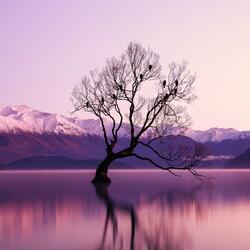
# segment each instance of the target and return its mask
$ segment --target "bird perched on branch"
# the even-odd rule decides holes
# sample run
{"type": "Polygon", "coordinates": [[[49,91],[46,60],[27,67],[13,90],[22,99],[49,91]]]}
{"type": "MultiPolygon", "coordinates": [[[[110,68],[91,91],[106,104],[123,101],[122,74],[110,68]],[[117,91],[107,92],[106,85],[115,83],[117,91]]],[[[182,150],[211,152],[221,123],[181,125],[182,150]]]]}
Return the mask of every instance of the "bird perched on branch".
{"type": "Polygon", "coordinates": [[[177,88],[178,84],[178,80],[175,80],[175,85],[177,88]]]}
{"type": "Polygon", "coordinates": [[[102,96],[101,101],[103,105],[104,103],[104,98],[102,96]]]}
{"type": "Polygon", "coordinates": [[[164,80],[163,83],[162,82],[164,89],[166,85],[166,80],[164,80]]]}
{"type": "Polygon", "coordinates": [[[122,92],[123,89],[121,84],[120,83],[119,88],[122,92]]]}
{"type": "Polygon", "coordinates": [[[152,69],[152,65],[149,65],[148,68],[150,71],[152,69]]]}
{"type": "Polygon", "coordinates": [[[112,97],[114,98],[112,99],[117,99],[117,97],[114,93],[112,97]]]}
{"type": "Polygon", "coordinates": [[[143,78],[143,74],[140,74],[140,80],[144,79],[143,78]]]}
{"type": "Polygon", "coordinates": [[[86,102],[86,106],[88,109],[89,105],[89,102],[86,102]]]}

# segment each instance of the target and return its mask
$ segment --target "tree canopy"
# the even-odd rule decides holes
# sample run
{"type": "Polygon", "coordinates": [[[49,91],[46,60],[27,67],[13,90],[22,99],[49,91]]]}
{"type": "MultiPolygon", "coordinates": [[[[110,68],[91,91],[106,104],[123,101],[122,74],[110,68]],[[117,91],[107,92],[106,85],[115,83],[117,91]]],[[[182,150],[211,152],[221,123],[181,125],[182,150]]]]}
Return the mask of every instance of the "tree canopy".
{"type": "Polygon", "coordinates": [[[164,170],[174,173],[173,170],[185,169],[197,176],[198,174],[193,168],[201,159],[203,155],[203,150],[200,144],[195,143],[191,148],[187,145],[179,145],[177,150],[171,146],[165,147],[157,147],[154,145],[164,143],[169,140],[170,136],[181,133],[190,122],[190,119],[185,110],[185,106],[195,100],[194,87],[195,77],[187,68],[187,62],[169,64],[166,75],[163,74],[161,65],[159,61],[159,55],[155,53],[150,49],[143,48],[139,43],[131,42],[124,53],[119,57],[113,57],[107,60],[105,66],[100,70],[95,70],[91,71],[89,76],[84,76],[79,85],[75,86],[72,95],[72,102],[74,107],[74,111],[82,110],[93,114],[100,120],[107,153],[106,157],[100,164],[97,169],[94,182],[111,182],[107,175],[109,165],[113,160],[132,156],[149,162],[155,166],[164,170]],[[125,126],[128,131],[128,138],[129,142],[127,146],[123,148],[117,147],[119,144],[119,133],[125,126]],[[147,155],[141,155],[135,150],[139,145],[150,151],[158,157],[159,161],[147,155]],[[106,119],[112,122],[112,129],[109,131],[106,124],[106,119]]]}

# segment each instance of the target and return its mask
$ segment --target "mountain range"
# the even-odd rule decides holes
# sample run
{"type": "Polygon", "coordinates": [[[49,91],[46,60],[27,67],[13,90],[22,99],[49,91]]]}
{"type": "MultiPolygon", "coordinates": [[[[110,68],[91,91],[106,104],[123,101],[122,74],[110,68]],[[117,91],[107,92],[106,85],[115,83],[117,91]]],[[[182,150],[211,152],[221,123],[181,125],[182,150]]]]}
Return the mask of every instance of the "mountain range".
{"type": "Polygon", "coordinates": [[[250,147],[249,149],[240,155],[235,157],[235,158],[228,160],[225,165],[227,166],[225,167],[233,168],[237,167],[244,168],[249,168],[250,158],[250,147]]]}
{"type": "MultiPolygon", "coordinates": [[[[0,164],[7,165],[18,166],[18,162],[31,157],[66,157],[73,160],[96,160],[100,160],[104,156],[105,152],[101,126],[99,120],[91,119],[81,119],[77,117],[68,117],[61,115],[44,112],[33,109],[25,105],[17,106],[4,106],[0,107],[0,164]]],[[[190,139],[185,140],[195,141],[204,144],[208,152],[206,162],[212,165],[218,164],[223,165],[226,161],[245,153],[250,147],[250,131],[239,131],[232,128],[227,129],[223,128],[211,128],[203,131],[197,130],[187,129],[182,136],[190,139]]],[[[124,123],[118,135],[122,138],[122,144],[126,144],[126,139],[128,136],[128,125],[124,123]]],[[[105,120],[105,125],[108,129],[108,134],[111,133],[112,125],[111,121],[105,120]]],[[[136,161],[129,160],[120,164],[122,165],[128,163],[133,165],[138,164],[136,161]]]]}

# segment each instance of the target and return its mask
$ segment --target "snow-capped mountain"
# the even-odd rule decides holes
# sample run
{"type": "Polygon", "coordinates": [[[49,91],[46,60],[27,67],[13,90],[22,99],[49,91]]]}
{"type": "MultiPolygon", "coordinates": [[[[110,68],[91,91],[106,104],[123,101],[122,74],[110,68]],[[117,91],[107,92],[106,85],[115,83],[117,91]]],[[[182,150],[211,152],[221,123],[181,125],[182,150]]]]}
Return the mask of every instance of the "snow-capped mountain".
{"type": "MultiPolygon", "coordinates": [[[[68,117],[61,115],[43,112],[36,110],[24,105],[20,105],[18,106],[10,106],[0,107],[0,132],[11,133],[26,132],[40,134],[50,133],[70,135],[84,135],[88,134],[102,136],[102,128],[99,120],[95,119],[83,119],[68,117]]],[[[205,131],[188,129],[185,133],[185,135],[198,142],[204,143],[209,142],[219,142],[230,139],[232,140],[245,139],[250,139],[250,131],[238,131],[232,128],[227,129],[221,128],[212,128],[205,131]]],[[[128,135],[128,125],[124,124],[119,132],[120,136],[124,137],[128,135]]],[[[110,135],[112,128],[112,122],[105,120],[105,125],[110,135]]]]}
{"type": "MultiPolygon", "coordinates": [[[[100,120],[98,119],[83,119],[75,118],[70,120],[76,125],[85,130],[88,134],[100,136],[103,136],[103,133],[100,120]]],[[[119,131],[119,135],[122,137],[124,137],[128,136],[129,131],[129,127],[128,124],[124,123],[120,129],[119,131]]],[[[109,136],[112,132],[113,123],[111,121],[104,119],[104,125],[107,131],[107,132],[109,136]]]]}
{"type": "Polygon", "coordinates": [[[18,106],[8,106],[0,108],[0,132],[12,133],[25,132],[41,134],[45,133],[68,134],[78,135],[86,133],[84,129],[70,121],[70,119],[61,115],[54,114],[43,112],[38,111],[30,108],[24,105],[18,106]]]}
{"type": "MultiPolygon", "coordinates": [[[[11,133],[21,133],[19,132],[42,134],[50,133],[70,135],[84,135],[88,134],[102,136],[102,132],[101,125],[99,120],[91,119],[80,119],[76,117],[68,117],[61,115],[38,111],[31,108],[25,105],[20,105],[16,106],[12,106],[0,107],[0,132],[11,133]]],[[[128,127],[125,123],[119,132],[121,136],[126,136],[128,131],[128,127]]],[[[108,133],[111,133],[112,127],[112,122],[105,120],[104,123],[108,133]]]]}
{"type": "Polygon", "coordinates": [[[212,142],[220,142],[226,140],[233,140],[246,139],[250,139],[250,131],[239,131],[235,129],[231,128],[226,129],[224,128],[210,128],[210,129],[202,131],[200,130],[196,130],[188,129],[185,133],[185,135],[191,138],[196,141],[201,143],[212,142]]]}
{"type": "MultiPolygon", "coordinates": [[[[38,111],[24,105],[12,106],[0,107],[0,164],[6,165],[24,158],[39,156],[45,157],[56,156],[69,157],[73,159],[96,159],[101,160],[105,155],[105,150],[104,141],[102,137],[102,128],[99,120],[95,119],[83,119],[38,111]]],[[[250,131],[238,131],[234,129],[212,128],[205,131],[197,131],[189,129],[185,132],[184,137],[180,137],[180,139],[191,145],[193,140],[204,144],[209,156],[206,160],[211,161],[216,159],[225,160],[241,154],[250,148],[250,131]]],[[[123,138],[117,148],[124,147],[128,142],[127,137],[129,134],[129,125],[124,123],[119,134],[123,138]]],[[[112,128],[112,122],[105,120],[105,127],[110,135],[112,128]]],[[[138,165],[132,160],[132,164],[138,165]]]]}

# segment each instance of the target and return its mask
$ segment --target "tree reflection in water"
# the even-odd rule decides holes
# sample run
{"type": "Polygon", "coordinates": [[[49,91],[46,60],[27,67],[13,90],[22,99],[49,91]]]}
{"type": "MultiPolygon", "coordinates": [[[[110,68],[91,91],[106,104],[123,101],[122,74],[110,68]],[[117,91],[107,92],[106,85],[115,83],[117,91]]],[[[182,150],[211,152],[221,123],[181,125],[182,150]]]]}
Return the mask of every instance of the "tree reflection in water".
{"type": "Polygon", "coordinates": [[[124,202],[118,202],[109,196],[108,185],[98,184],[100,185],[95,185],[96,194],[99,199],[104,203],[107,210],[101,242],[98,250],[113,249],[117,249],[121,250],[126,249],[135,250],[133,249],[158,250],[177,250],[190,249],[192,244],[192,239],[188,231],[188,222],[187,217],[194,214],[198,220],[204,218],[208,210],[208,203],[202,197],[199,192],[202,188],[203,184],[196,187],[190,191],[182,191],[174,190],[160,193],[152,197],[147,198],[140,202],[137,206],[124,202]],[[118,226],[118,213],[121,212],[128,216],[130,221],[129,244],[126,246],[122,232],[118,226]],[[107,237],[109,229],[109,225],[111,225],[112,243],[109,243],[107,237]]]}
{"type": "MultiPolygon", "coordinates": [[[[130,250],[134,250],[135,229],[137,224],[137,220],[136,213],[133,206],[126,203],[115,202],[109,195],[108,190],[108,184],[95,184],[95,188],[97,196],[106,206],[107,210],[105,222],[103,232],[103,234],[100,247],[99,249],[105,249],[105,242],[107,234],[108,226],[109,222],[111,222],[113,238],[113,248],[115,248],[117,240],[118,226],[118,222],[116,213],[118,210],[127,214],[130,216],[131,224],[130,250]]],[[[121,238],[119,244],[119,248],[117,249],[123,249],[123,239],[121,238]]]]}

